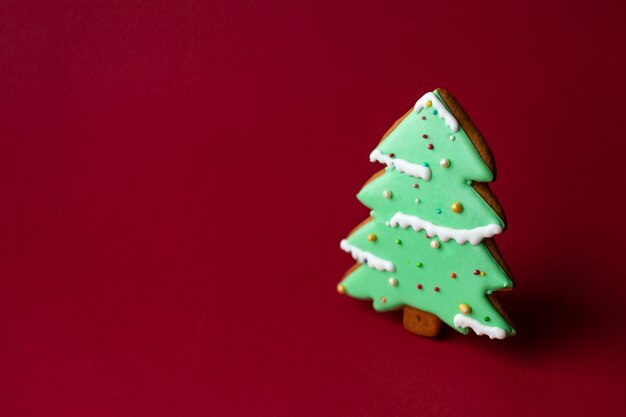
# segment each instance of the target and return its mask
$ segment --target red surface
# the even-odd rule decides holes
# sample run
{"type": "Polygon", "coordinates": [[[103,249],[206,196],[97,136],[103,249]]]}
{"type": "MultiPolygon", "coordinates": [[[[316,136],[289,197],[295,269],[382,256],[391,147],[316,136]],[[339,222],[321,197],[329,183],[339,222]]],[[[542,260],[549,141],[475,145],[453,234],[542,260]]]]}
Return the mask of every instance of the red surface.
{"type": "Polygon", "coordinates": [[[503,415],[624,416],[626,407],[624,312],[625,305],[623,190],[625,64],[624,2],[488,2],[410,2],[396,6],[307,2],[110,2],[3,3],[0,23],[0,416],[450,416],[503,415]],[[499,177],[493,188],[508,213],[509,230],[497,240],[516,277],[517,290],[501,298],[517,325],[520,335],[502,342],[449,332],[441,341],[418,338],[402,330],[399,314],[377,314],[368,304],[336,295],[335,284],[353,261],[337,247],[339,240],[368,214],[354,196],[375,168],[367,156],[385,130],[423,93],[441,85],[455,94],[489,141],[498,161],[499,177]]]}

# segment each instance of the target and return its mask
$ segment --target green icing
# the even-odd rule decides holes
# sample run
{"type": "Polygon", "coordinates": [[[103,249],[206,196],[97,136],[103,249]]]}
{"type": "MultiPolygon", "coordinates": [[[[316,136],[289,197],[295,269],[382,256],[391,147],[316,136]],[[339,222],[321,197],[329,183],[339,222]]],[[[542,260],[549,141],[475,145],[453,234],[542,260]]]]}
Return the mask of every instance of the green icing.
{"type": "MultiPolygon", "coordinates": [[[[502,270],[483,244],[474,246],[469,243],[460,245],[453,241],[441,242],[438,249],[432,248],[430,244],[436,237],[428,239],[425,231],[416,232],[411,229],[391,228],[375,220],[356,230],[347,240],[352,245],[394,263],[395,272],[379,271],[363,265],[350,274],[342,283],[348,295],[363,299],[373,299],[373,307],[378,311],[388,311],[407,305],[435,314],[452,327],[454,316],[459,313],[459,304],[468,304],[472,310],[469,316],[488,325],[502,328],[509,334],[513,333],[513,329],[491,304],[485,295],[495,290],[512,287],[512,282],[502,270]],[[398,280],[398,286],[390,286],[388,280],[393,277],[398,280]],[[368,235],[374,233],[378,238],[373,242],[368,241],[368,235]],[[474,269],[485,272],[484,276],[474,274],[474,269]],[[489,323],[484,320],[484,316],[490,317],[489,323]],[[455,273],[457,278],[451,278],[450,273],[455,273]],[[440,288],[439,292],[434,291],[435,286],[440,288]],[[402,245],[395,243],[400,238],[402,245]],[[422,286],[421,290],[417,289],[418,283],[422,286]],[[386,302],[382,302],[382,297],[386,297],[386,302]]],[[[464,329],[457,329],[465,333],[464,329]]]]}
{"type": "Polygon", "coordinates": [[[347,276],[342,283],[348,295],[363,299],[372,299],[376,311],[387,311],[407,305],[435,314],[452,327],[465,334],[468,329],[456,328],[453,322],[455,315],[459,314],[459,304],[468,304],[472,311],[466,315],[485,325],[503,329],[510,335],[516,332],[493,306],[486,296],[494,291],[512,287],[512,283],[483,243],[474,246],[469,243],[459,244],[453,240],[442,242],[437,237],[427,238],[424,230],[417,232],[410,228],[390,227],[387,223],[396,212],[417,216],[434,224],[457,229],[469,229],[490,224],[497,224],[504,227],[504,223],[471,186],[471,180],[485,182],[492,180],[493,175],[462,128],[453,133],[432,107],[426,107],[419,113],[411,112],[377,148],[385,154],[417,164],[428,164],[431,170],[431,179],[427,181],[387,168],[384,174],[366,185],[357,196],[362,203],[371,209],[374,220],[355,231],[347,240],[352,246],[394,263],[395,272],[381,271],[365,266],[359,267],[347,276]],[[454,213],[450,207],[456,201],[463,205],[462,213],[454,213]],[[440,160],[446,157],[450,163],[447,168],[440,166],[440,160]],[[433,240],[438,240],[441,246],[437,250],[430,246],[433,240]],[[370,233],[378,236],[374,242],[367,239],[370,233]],[[397,285],[390,285],[389,278],[397,279],[397,285]],[[484,271],[485,275],[474,275],[474,270],[484,271]],[[457,278],[451,278],[450,273],[455,273],[457,278]],[[427,149],[430,143],[434,149],[427,149]]]}
{"type": "Polygon", "coordinates": [[[458,181],[449,181],[449,172],[453,171],[452,165],[445,169],[437,165],[433,170],[431,181],[425,181],[390,169],[383,175],[377,178],[361,190],[356,197],[366,206],[372,209],[372,216],[377,219],[388,220],[397,212],[414,215],[438,225],[443,225],[457,229],[465,229],[478,227],[493,223],[504,227],[504,223],[491,208],[478,194],[473,188],[462,180],[458,181]],[[460,202],[464,208],[460,213],[455,213],[450,209],[454,202],[460,202]],[[392,198],[385,198],[383,192],[389,191],[392,198]],[[418,184],[418,188],[414,188],[414,184],[418,184]]]}
{"type": "Polygon", "coordinates": [[[453,132],[445,125],[445,121],[437,114],[433,114],[436,110],[430,107],[424,109],[418,114],[411,112],[377,148],[385,154],[395,153],[395,157],[420,165],[427,162],[435,177],[435,171],[446,171],[446,180],[454,183],[469,180],[488,182],[493,180],[493,175],[464,131],[460,127],[457,132],[453,132]],[[439,163],[442,158],[448,158],[451,163],[450,168],[444,169],[439,167],[439,163]],[[429,144],[433,144],[433,150],[428,149],[429,144]],[[426,139],[422,138],[423,133],[427,135],[426,139]],[[450,136],[454,136],[454,140],[450,140],[450,136]],[[424,116],[425,120],[420,119],[424,116]]]}

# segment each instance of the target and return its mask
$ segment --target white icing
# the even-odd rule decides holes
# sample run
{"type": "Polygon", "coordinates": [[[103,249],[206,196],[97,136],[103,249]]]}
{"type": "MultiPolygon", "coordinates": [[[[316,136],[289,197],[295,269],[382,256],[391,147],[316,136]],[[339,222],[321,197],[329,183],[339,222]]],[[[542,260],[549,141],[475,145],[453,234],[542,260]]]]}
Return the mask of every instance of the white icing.
{"type": "Polygon", "coordinates": [[[436,109],[439,117],[444,119],[446,124],[453,132],[457,132],[459,130],[459,126],[458,122],[447,109],[434,93],[430,92],[420,98],[416,103],[414,109],[416,113],[419,113],[422,109],[426,107],[427,101],[431,101],[433,109],[436,109]]]}
{"type": "Polygon", "coordinates": [[[370,154],[370,162],[378,162],[386,164],[389,168],[394,168],[399,172],[403,172],[414,177],[423,179],[429,181],[431,177],[431,172],[429,167],[417,164],[398,158],[391,158],[390,156],[383,154],[380,150],[376,149],[370,154]]]}
{"type": "Polygon", "coordinates": [[[443,226],[436,225],[428,221],[415,216],[397,212],[391,219],[389,223],[393,227],[399,226],[404,229],[410,226],[416,231],[425,230],[431,236],[438,236],[441,240],[445,242],[452,238],[460,244],[462,244],[468,241],[473,245],[477,245],[485,238],[491,237],[502,232],[503,228],[499,225],[495,224],[490,224],[470,229],[455,229],[443,226]]]}
{"type": "Polygon", "coordinates": [[[507,335],[505,330],[497,327],[491,326],[486,325],[470,317],[460,314],[456,314],[454,318],[454,325],[458,327],[466,328],[470,328],[478,335],[488,335],[492,339],[504,339],[507,335]]]}
{"type": "Polygon", "coordinates": [[[368,252],[362,250],[350,244],[347,240],[343,239],[340,244],[340,248],[346,252],[350,253],[354,259],[363,264],[367,264],[368,266],[378,270],[385,270],[390,272],[394,272],[395,268],[394,264],[390,261],[383,259],[372,254],[368,252]]]}

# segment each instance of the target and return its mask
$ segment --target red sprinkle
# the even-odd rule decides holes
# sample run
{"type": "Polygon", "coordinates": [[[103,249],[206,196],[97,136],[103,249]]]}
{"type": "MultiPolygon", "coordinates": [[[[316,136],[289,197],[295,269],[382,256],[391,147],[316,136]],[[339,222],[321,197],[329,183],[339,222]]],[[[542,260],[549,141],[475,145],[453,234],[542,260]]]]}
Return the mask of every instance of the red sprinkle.
{"type": "Polygon", "coordinates": [[[394,153],[390,153],[389,156],[390,157],[392,158],[396,155],[394,153]]]}
{"type": "Polygon", "coordinates": [[[422,138],[426,139],[428,137],[427,134],[423,134],[422,137],[422,138]]]}
{"type": "Polygon", "coordinates": [[[452,272],[450,275],[451,278],[456,278],[457,277],[456,273],[452,272]]]}
{"type": "Polygon", "coordinates": [[[432,237],[428,234],[427,234],[424,236],[428,239],[429,239],[432,237]]]}
{"type": "Polygon", "coordinates": [[[422,289],[422,285],[421,284],[417,284],[417,289],[421,290],[422,289]]]}
{"type": "Polygon", "coordinates": [[[441,291],[440,290],[439,287],[434,287],[434,291],[437,292],[441,291]]]}
{"type": "Polygon", "coordinates": [[[479,275],[480,273],[481,272],[477,269],[473,271],[474,275],[479,275]]]}
{"type": "Polygon", "coordinates": [[[425,116],[423,116],[422,115],[421,120],[425,120],[425,116]]]}
{"type": "Polygon", "coordinates": [[[419,186],[416,182],[414,185],[413,183],[413,188],[419,188],[419,186]]]}
{"type": "Polygon", "coordinates": [[[428,147],[429,150],[431,150],[435,147],[431,144],[429,144],[428,147]]]}

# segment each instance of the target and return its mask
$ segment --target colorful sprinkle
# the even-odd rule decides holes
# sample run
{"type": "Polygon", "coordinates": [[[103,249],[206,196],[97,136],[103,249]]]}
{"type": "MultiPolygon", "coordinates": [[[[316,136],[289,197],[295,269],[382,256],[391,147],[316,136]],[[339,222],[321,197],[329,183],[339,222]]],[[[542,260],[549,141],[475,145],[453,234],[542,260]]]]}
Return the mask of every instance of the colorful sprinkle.
{"type": "Polygon", "coordinates": [[[433,110],[432,114],[435,115],[439,114],[438,113],[438,111],[437,110],[433,110]]]}
{"type": "Polygon", "coordinates": [[[346,294],[346,290],[344,286],[342,284],[338,284],[336,288],[337,292],[342,295],[344,295],[346,294]]]}
{"type": "Polygon", "coordinates": [[[416,267],[421,267],[422,265],[422,263],[420,262],[416,262],[416,267]]]}
{"type": "Polygon", "coordinates": [[[430,244],[431,248],[436,249],[437,249],[441,246],[440,245],[439,241],[435,240],[432,240],[430,244]]]}
{"type": "Polygon", "coordinates": [[[421,290],[423,288],[421,284],[417,284],[416,288],[419,290],[421,290]]]}
{"type": "Polygon", "coordinates": [[[479,275],[480,273],[481,272],[477,269],[476,268],[473,272],[474,275],[479,275]]]}
{"type": "Polygon", "coordinates": [[[392,192],[388,190],[384,190],[383,193],[383,197],[386,199],[391,199],[392,195],[392,192]]]}
{"type": "Polygon", "coordinates": [[[448,168],[450,166],[450,162],[449,159],[445,158],[443,159],[441,159],[440,163],[439,163],[442,168],[448,168]]]}
{"type": "Polygon", "coordinates": [[[372,233],[370,235],[369,233],[367,237],[368,241],[373,242],[377,241],[377,235],[372,233]]]}
{"type": "Polygon", "coordinates": [[[395,154],[393,153],[389,153],[389,157],[393,158],[394,156],[395,158],[395,154]]]}
{"type": "Polygon", "coordinates": [[[427,134],[422,134],[422,138],[426,139],[428,137],[427,134]]]}
{"type": "Polygon", "coordinates": [[[438,287],[434,287],[434,291],[437,292],[441,291],[440,290],[440,288],[438,287]]]}
{"type": "Polygon", "coordinates": [[[421,120],[425,120],[426,119],[425,116],[421,116],[421,120]]]}
{"type": "Polygon", "coordinates": [[[455,136],[453,135],[452,135],[449,137],[450,141],[454,141],[455,140],[455,136]]]}
{"type": "Polygon", "coordinates": [[[480,271],[480,276],[484,276],[487,274],[483,271],[480,271]]]}
{"type": "Polygon", "coordinates": [[[428,167],[429,167],[429,164],[426,162],[425,162],[421,164],[423,165],[421,166],[428,167]]]}
{"type": "Polygon", "coordinates": [[[419,188],[419,185],[416,183],[414,183],[413,186],[413,188],[419,188]]]}
{"type": "Polygon", "coordinates": [[[392,277],[390,279],[389,277],[388,283],[389,285],[394,287],[398,285],[398,280],[396,278],[392,277]]]}
{"type": "Polygon", "coordinates": [[[396,239],[395,242],[398,246],[399,245],[403,242],[399,239],[396,239]]]}
{"type": "Polygon", "coordinates": [[[450,274],[450,278],[456,278],[457,276],[457,274],[453,272],[451,273],[450,274]]]}
{"type": "Polygon", "coordinates": [[[429,239],[432,237],[428,234],[429,233],[425,234],[425,238],[429,239]]]}
{"type": "Polygon", "coordinates": [[[381,297],[381,301],[382,303],[386,303],[387,302],[387,298],[385,297],[381,297]]]}
{"type": "Polygon", "coordinates": [[[451,206],[451,210],[455,213],[461,213],[463,210],[463,205],[459,202],[454,202],[451,206]]]}
{"type": "Polygon", "coordinates": [[[430,150],[434,149],[434,146],[431,144],[430,144],[426,147],[430,150]]]}
{"type": "Polygon", "coordinates": [[[415,201],[417,203],[421,202],[420,201],[419,198],[416,198],[415,201]]]}
{"type": "Polygon", "coordinates": [[[483,320],[487,322],[491,321],[490,320],[490,317],[489,316],[485,316],[483,320]]]}
{"type": "Polygon", "coordinates": [[[442,212],[442,210],[438,208],[436,209],[435,210],[436,214],[441,214],[442,212]]]}
{"type": "Polygon", "coordinates": [[[429,100],[426,102],[426,106],[427,108],[432,106],[432,102],[433,101],[429,100]]]}
{"type": "Polygon", "coordinates": [[[471,308],[468,304],[464,304],[464,303],[459,305],[459,311],[463,314],[468,314],[471,312],[471,308]]]}

